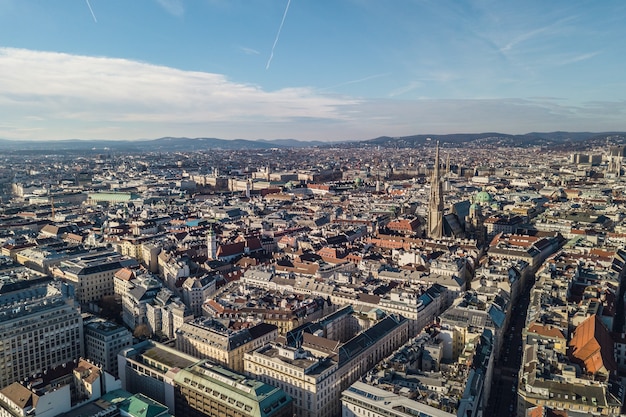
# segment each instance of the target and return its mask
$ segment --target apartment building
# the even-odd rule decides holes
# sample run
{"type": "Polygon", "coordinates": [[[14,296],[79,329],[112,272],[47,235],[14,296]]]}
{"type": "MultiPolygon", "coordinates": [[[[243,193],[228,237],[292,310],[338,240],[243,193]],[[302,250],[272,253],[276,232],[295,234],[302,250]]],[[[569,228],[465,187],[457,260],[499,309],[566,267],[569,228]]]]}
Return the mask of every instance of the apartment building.
{"type": "Polygon", "coordinates": [[[281,388],[293,398],[295,414],[302,417],[332,417],[341,414],[340,393],[381,360],[408,340],[408,320],[400,316],[388,315],[366,330],[359,333],[344,343],[309,333],[304,328],[299,334],[295,334],[297,328],[279,342],[271,343],[245,355],[245,373],[254,376],[267,383],[281,388]]]}
{"type": "Polygon", "coordinates": [[[41,283],[30,286],[24,286],[18,290],[0,294],[0,387],[5,387],[13,382],[24,380],[45,369],[61,365],[84,355],[83,334],[83,321],[78,307],[74,301],[74,296],[71,286],[57,281],[41,283]]]}
{"type": "Polygon", "coordinates": [[[117,377],[118,375],[118,365],[117,356],[120,351],[132,346],[132,335],[130,331],[124,327],[112,322],[101,319],[93,319],[85,324],[84,332],[85,342],[85,351],[86,357],[92,361],[101,365],[105,371],[117,377]]]}
{"type": "Polygon", "coordinates": [[[244,353],[265,345],[278,337],[278,330],[276,326],[264,323],[249,328],[238,330],[229,329],[216,320],[203,318],[182,324],[176,333],[176,348],[185,353],[201,358],[213,360],[217,363],[228,367],[238,372],[244,372],[244,353]]]}
{"type": "Polygon", "coordinates": [[[114,295],[114,277],[116,272],[126,266],[136,265],[138,261],[125,258],[114,252],[104,252],[93,255],[89,255],[63,262],[53,271],[54,275],[65,281],[72,283],[76,289],[76,299],[82,304],[90,303],[99,301],[104,296],[114,295]]]}

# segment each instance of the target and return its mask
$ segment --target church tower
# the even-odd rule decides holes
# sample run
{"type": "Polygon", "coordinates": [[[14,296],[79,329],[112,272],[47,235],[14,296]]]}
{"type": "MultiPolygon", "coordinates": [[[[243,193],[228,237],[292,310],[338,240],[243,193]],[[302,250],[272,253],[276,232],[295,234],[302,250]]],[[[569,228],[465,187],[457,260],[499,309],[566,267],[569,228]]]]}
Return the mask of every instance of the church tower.
{"type": "Polygon", "coordinates": [[[439,144],[437,141],[434,168],[431,182],[431,186],[428,215],[428,237],[434,239],[440,239],[443,235],[443,193],[440,175],[439,144]]]}
{"type": "Polygon", "coordinates": [[[207,238],[207,256],[209,260],[214,260],[216,259],[217,249],[218,249],[217,245],[217,241],[215,233],[215,232],[212,225],[208,231],[207,238]]]}
{"type": "Polygon", "coordinates": [[[620,177],[621,174],[622,162],[623,147],[611,147],[609,150],[607,169],[607,172],[612,174],[616,177],[620,177]]]}

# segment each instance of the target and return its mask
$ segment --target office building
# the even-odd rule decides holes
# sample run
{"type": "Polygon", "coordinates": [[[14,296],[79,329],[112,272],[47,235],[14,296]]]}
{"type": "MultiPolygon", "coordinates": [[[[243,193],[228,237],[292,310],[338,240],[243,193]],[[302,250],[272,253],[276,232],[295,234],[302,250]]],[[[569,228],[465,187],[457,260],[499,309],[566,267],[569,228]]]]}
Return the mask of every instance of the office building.
{"type": "Polygon", "coordinates": [[[14,291],[0,294],[0,387],[5,387],[13,382],[25,380],[44,369],[61,365],[84,355],[83,340],[83,322],[78,307],[75,303],[71,286],[57,281],[46,283],[40,283],[14,291]]]}
{"type": "Polygon", "coordinates": [[[250,379],[219,366],[213,366],[204,361],[178,371],[174,380],[175,386],[176,414],[189,417],[221,416],[244,417],[293,417],[293,401],[283,390],[256,380],[250,379]]]}
{"type": "Polygon", "coordinates": [[[170,371],[186,368],[199,361],[199,359],[162,344],[150,340],[146,340],[120,352],[118,356],[118,372],[122,388],[132,393],[140,393],[168,406],[169,410],[173,413],[174,409],[173,375],[170,371]]]}
{"type": "Polygon", "coordinates": [[[85,324],[84,334],[85,338],[85,351],[86,357],[92,361],[101,365],[105,371],[117,377],[118,375],[118,365],[117,356],[120,351],[132,346],[132,335],[130,331],[124,327],[102,319],[94,319],[85,324]]]}
{"type": "Polygon", "coordinates": [[[76,299],[82,304],[100,301],[101,297],[114,295],[114,276],[116,272],[126,266],[136,265],[138,261],[131,259],[126,259],[114,252],[105,252],[94,255],[90,255],[63,262],[53,271],[54,275],[65,281],[70,282],[76,287],[76,299]]]}

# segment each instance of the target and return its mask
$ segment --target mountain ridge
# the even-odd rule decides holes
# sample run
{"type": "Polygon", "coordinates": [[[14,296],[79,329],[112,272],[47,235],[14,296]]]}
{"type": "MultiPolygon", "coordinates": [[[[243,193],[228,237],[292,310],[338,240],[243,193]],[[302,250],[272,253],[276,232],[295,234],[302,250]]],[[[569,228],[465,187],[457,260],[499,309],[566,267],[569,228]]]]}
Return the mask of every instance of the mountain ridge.
{"type": "Polygon", "coordinates": [[[0,138],[0,150],[19,152],[36,151],[61,151],[65,152],[88,151],[96,152],[111,151],[132,151],[137,152],[148,151],[199,151],[213,149],[233,150],[254,149],[323,147],[343,147],[347,148],[362,147],[409,148],[429,145],[438,140],[442,147],[518,147],[541,146],[556,148],[568,147],[574,150],[607,144],[626,144],[626,132],[576,132],[556,131],[554,132],[531,132],[523,134],[510,134],[495,132],[443,134],[420,134],[405,136],[384,136],[363,140],[350,140],[326,142],[322,141],[305,141],[294,139],[224,139],[205,137],[199,138],[177,137],[168,136],[155,139],[110,140],[77,139],[20,141],[0,138]]]}

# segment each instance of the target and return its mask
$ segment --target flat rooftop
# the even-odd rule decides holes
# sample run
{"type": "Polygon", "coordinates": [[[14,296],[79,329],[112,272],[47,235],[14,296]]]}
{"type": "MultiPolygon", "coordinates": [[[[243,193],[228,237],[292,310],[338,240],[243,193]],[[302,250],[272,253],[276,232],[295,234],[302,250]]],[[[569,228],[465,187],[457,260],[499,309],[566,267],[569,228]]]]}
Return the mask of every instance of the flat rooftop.
{"type": "Polygon", "coordinates": [[[158,346],[155,346],[145,351],[140,355],[146,358],[152,359],[157,362],[161,363],[171,368],[178,368],[182,369],[190,366],[197,362],[186,358],[180,355],[173,353],[158,346]]]}

